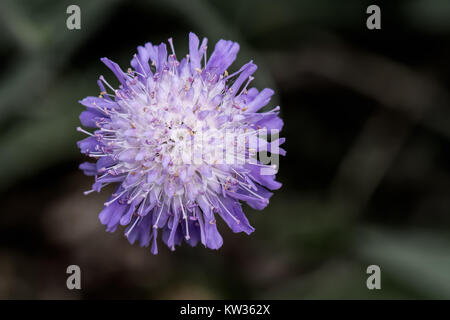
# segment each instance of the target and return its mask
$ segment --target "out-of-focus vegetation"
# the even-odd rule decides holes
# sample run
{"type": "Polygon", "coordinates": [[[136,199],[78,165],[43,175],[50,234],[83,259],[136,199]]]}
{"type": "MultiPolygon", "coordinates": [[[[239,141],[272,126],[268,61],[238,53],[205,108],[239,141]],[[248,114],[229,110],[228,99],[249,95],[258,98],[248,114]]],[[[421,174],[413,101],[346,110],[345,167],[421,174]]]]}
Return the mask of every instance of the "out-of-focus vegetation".
{"type": "Polygon", "coordinates": [[[411,0],[382,2],[382,30],[370,31],[366,28],[366,8],[371,2],[358,0],[248,1],[179,1],[49,1],[2,0],[0,4],[0,231],[0,298],[207,298],[266,298],[270,299],[341,298],[450,298],[450,62],[450,2],[445,0],[411,0]],[[223,225],[219,226],[225,237],[223,249],[216,251],[183,245],[173,253],[162,246],[158,256],[152,256],[148,249],[129,245],[121,232],[107,234],[96,217],[109,193],[82,196],[93,180],[76,169],[82,160],[75,143],[83,137],[75,130],[82,107],[76,102],[85,96],[97,94],[96,79],[101,74],[114,78],[98,58],[106,56],[126,67],[137,45],[150,41],[158,43],[172,36],[178,53],[186,52],[188,31],[209,37],[211,44],[221,38],[239,40],[241,51],[234,68],[252,59],[259,65],[255,86],[275,88],[277,95],[273,103],[281,105],[288,155],[281,159],[279,178],[284,184],[263,212],[246,209],[256,231],[252,236],[233,234],[223,225]],[[69,4],[79,4],[82,12],[82,30],[72,32],[66,28],[66,9],[69,4]],[[78,264],[82,270],[82,291],[69,291],[66,287],[66,266],[78,264]],[[366,267],[372,264],[380,265],[382,272],[382,290],[369,291],[366,287],[366,267]]]}

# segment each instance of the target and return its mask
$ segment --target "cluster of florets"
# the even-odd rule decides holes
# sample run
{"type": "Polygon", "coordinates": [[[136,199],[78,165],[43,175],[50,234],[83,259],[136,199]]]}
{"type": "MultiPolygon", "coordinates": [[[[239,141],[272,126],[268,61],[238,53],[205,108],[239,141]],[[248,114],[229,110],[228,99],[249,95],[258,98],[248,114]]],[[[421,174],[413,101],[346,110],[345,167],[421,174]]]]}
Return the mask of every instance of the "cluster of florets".
{"type": "Polygon", "coordinates": [[[95,184],[87,193],[100,190],[110,183],[118,184],[116,190],[105,203],[105,207],[99,217],[109,232],[114,232],[119,225],[126,226],[125,234],[131,243],[139,241],[142,246],[151,245],[151,252],[157,254],[157,234],[161,229],[163,241],[173,250],[184,239],[193,246],[200,242],[208,248],[217,249],[222,245],[222,238],[217,229],[216,216],[220,216],[234,232],[243,232],[250,234],[253,230],[242,210],[240,200],[260,210],[267,205],[272,194],[266,189],[277,189],[282,185],[274,180],[278,167],[272,163],[264,163],[256,158],[261,151],[274,155],[286,153],[278,146],[285,140],[276,138],[283,124],[278,115],[278,107],[268,112],[257,112],[267,104],[274,92],[269,89],[259,90],[248,87],[257,68],[251,61],[231,75],[226,70],[236,58],[239,46],[236,42],[220,40],[207,60],[207,38],[201,42],[192,32],[189,36],[189,54],[179,62],[176,56],[171,38],[169,41],[172,53],[168,55],[166,44],[140,46],[131,63],[132,67],[125,72],[115,63],[106,58],[101,59],[114,73],[120,83],[119,89],[115,89],[101,76],[98,82],[101,92],[99,97],[88,97],[79,102],[88,108],[79,116],[83,125],[94,129],[94,133],[78,128],[89,136],[78,143],[81,152],[97,160],[96,163],[85,162],[80,166],[87,175],[95,176],[95,184]],[[272,135],[270,143],[266,135],[272,135]]]}

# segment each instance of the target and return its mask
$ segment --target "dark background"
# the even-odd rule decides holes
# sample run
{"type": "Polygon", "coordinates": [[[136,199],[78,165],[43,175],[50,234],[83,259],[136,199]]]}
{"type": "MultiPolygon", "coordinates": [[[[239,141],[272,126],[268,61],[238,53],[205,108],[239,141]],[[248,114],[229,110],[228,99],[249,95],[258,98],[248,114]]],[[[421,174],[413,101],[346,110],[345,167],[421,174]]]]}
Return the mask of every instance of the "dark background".
{"type": "Polygon", "coordinates": [[[261,298],[272,299],[343,298],[381,299],[400,298],[450,298],[450,99],[448,93],[450,82],[450,0],[418,0],[381,2],[356,0],[250,1],[231,0],[225,1],[105,1],[23,1],[1,0],[0,8],[0,298],[14,299],[152,298],[167,299],[261,298]],[[148,248],[129,245],[121,230],[111,234],[105,232],[97,217],[110,190],[85,196],[81,192],[89,189],[93,177],[86,177],[76,168],[85,159],[79,153],[75,143],[84,136],[75,130],[82,107],[76,102],[85,96],[98,94],[96,81],[100,73],[115,84],[113,75],[98,59],[106,55],[126,69],[137,46],[149,41],[159,43],[173,36],[178,56],[186,54],[189,30],[209,38],[210,47],[220,38],[238,40],[242,49],[230,72],[251,59],[259,66],[254,84],[259,88],[272,87],[277,93],[271,104],[281,106],[287,155],[281,159],[279,179],[284,185],[273,197],[269,206],[261,212],[245,209],[256,230],[253,235],[234,234],[222,224],[218,226],[224,237],[224,246],[218,251],[184,245],[172,253],[161,244],[159,256],[152,256],[148,248]],[[66,267],[72,264],[80,265],[82,272],[82,290],[69,291],[66,287],[66,267]],[[366,267],[372,264],[380,265],[382,274],[382,290],[366,289],[366,267]],[[366,8],[370,3],[381,6],[382,30],[366,29],[366,8]],[[66,8],[70,3],[81,6],[81,31],[66,29],[66,8]]]}

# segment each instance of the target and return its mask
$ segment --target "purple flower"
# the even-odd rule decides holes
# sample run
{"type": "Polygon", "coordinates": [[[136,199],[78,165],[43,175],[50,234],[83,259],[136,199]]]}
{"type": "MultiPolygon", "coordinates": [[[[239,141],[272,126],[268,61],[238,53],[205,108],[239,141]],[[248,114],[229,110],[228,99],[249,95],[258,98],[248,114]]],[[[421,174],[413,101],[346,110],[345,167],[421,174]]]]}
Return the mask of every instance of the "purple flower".
{"type": "Polygon", "coordinates": [[[220,248],[223,241],[215,223],[218,215],[235,232],[253,233],[254,229],[249,223],[241,207],[241,201],[257,209],[264,209],[272,193],[267,190],[279,189],[282,185],[274,180],[277,168],[273,157],[286,152],[278,146],[285,140],[277,138],[283,124],[278,115],[279,106],[268,112],[257,112],[268,104],[273,93],[271,89],[259,90],[248,87],[257,68],[251,61],[231,75],[226,69],[234,62],[240,46],[232,41],[220,40],[208,60],[206,39],[200,41],[194,33],[189,34],[189,54],[180,61],[176,57],[172,39],[168,39],[172,54],[168,54],[166,44],[140,46],[131,63],[132,67],[125,72],[115,63],[105,57],[101,59],[113,72],[121,84],[116,90],[101,76],[98,82],[101,91],[99,97],[87,97],[79,102],[87,108],[79,115],[83,126],[95,129],[93,133],[80,128],[88,137],[78,142],[81,152],[95,159],[96,163],[85,162],[79,166],[86,175],[95,176],[95,182],[87,194],[112,183],[118,185],[98,217],[108,232],[114,232],[119,225],[126,226],[125,235],[131,243],[137,241],[143,246],[151,246],[151,253],[157,254],[157,235],[161,231],[163,240],[172,251],[184,240],[194,247],[199,241],[211,250],[220,248]],[[257,158],[262,152],[266,153],[266,161],[257,158]]]}

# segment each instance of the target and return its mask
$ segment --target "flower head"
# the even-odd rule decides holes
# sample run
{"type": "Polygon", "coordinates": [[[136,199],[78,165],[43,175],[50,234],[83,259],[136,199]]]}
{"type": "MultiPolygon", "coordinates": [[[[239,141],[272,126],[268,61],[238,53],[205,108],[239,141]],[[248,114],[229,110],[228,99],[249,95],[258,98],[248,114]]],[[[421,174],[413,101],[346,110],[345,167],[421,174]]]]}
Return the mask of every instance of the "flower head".
{"type": "Polygon", "coordinates": [[[257,112],[267,104],[274,92],[270,89],[259,90],[248,87],[257,68],[251,61],[230,75],[226,70],[235,59],[240,46],[235,42],[220,40],[208,60],[206,37],[201,43],[195,34],[189,33],[189,54],[180,61],[176,57],[172,39],[168,39],[172,54],[168,54],[166,44],[140,46],[131,61],[131,67],[125,72],[115,63],[105,57],[101,59],[113,72],[121,84],[116,90],[101,76],[98,82],[101,91],[99,97],[87,97],[79,102],[88,108],[79,115],[83,126],[96,129],[93,133],[80,128],[88,137],[78,142],[81,152],[95,159],[96,163],[85,162],[79,166],[85,174],[95,176],[95,183],[87,193],[100,190],[108,184],[117,184],[116,190],[109,198],[99,216],[107,231],[114,232],[120,224],[126,226],[125,235],[131,243],[137,241],[143,246],[151,246],[152,253],[157,254],[157,235],[161,231],[163,240],[172,250],[184,240],[194,247],[199,241],[208,248],[217,249],[222,246],[222,238],[217,229],[215,217],[220,216],[234,232],[254,232],[242,209],[240,202],[245,202],[253,208],[262,209],[267,205],[272,194],[266,189],[277,189],[282,185],[274,180],[277,167],[272,163],[265,163],[258,158],[258,153],[263,152],[272,156],[286,153],[278,146],[285,140],[272,137],[284,124],[278,116],[278,107],[268,112],[257,112]]]}

